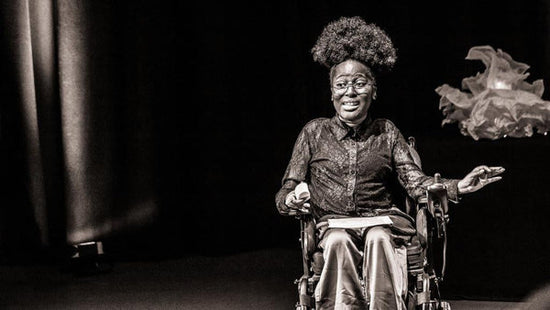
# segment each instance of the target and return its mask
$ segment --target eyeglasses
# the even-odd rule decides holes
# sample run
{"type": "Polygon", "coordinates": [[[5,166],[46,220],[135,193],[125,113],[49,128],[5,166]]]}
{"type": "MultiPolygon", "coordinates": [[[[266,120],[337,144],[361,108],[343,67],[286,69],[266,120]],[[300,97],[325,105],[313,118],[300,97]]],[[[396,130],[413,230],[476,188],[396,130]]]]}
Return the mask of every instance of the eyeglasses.
{"type": "Polygon", "coordinates": [[[351,87],[358,93],[365,93],[369,91],[372,87],[375,84],[371,81],[367,81],[360,79],[358,80],[347,82],[342,81],[336,82],[333,86],[334,90],[339,93],[345,93],[351,85],[351,87]]]}

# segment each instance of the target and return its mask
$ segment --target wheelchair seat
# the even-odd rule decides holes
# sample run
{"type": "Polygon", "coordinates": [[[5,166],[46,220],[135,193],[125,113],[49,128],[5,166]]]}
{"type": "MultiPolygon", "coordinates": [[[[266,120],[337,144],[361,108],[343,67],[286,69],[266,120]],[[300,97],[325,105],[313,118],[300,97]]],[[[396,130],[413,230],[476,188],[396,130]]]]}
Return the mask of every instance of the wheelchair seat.
{"type": "MultiPolygon", "coordinates": [[[[407,198],[407,213],[415,215],[416,233],[406,245],[407,251],[407,264],[409,287],[406,303],[409,310],[417,309],[426,310],[450,310],[450,305],[446,302],[441,300],[439,289],[439,283],[443,281],[445,269],[446,241],[446,226],[449,220],[448,215],[448,204],[446,187],[440,182],[440,174],[435,174],[435,183],[428,187],[424,195],[419,200],[414,202],[407,198]]],[[[318,246],[319,232],[316,221],[311,214],[292,210],[289,214],[300,220],[300,229],[301,233],[300,240],[302,251],[303,275],[294,282],[298,285],[299,300],[296,305],[296,309],[305,310],[315,309],[314,291],[319,279],[324,263],[322,250],[318,246]]],[[[414,144],[414,138],[409,138],[409,145],[415,162],[420,166],[420,160],[414,144]]]]}

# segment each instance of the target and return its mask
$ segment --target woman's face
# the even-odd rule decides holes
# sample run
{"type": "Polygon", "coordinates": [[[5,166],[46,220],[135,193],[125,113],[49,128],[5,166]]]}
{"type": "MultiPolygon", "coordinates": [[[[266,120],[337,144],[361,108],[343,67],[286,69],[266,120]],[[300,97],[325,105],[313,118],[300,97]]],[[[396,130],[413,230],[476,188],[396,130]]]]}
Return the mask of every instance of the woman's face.
{"type": "Polygon", "coordinates": [[[331,73],[331,83],[332,99],[335,110],[341,120],[351,125],[358,125],[366,118],[368,110],[373,99],[376,95],[376,88],[374,79],[370,69],[366,65],[354,60],[347,60],[335,66],[331,73]]]}

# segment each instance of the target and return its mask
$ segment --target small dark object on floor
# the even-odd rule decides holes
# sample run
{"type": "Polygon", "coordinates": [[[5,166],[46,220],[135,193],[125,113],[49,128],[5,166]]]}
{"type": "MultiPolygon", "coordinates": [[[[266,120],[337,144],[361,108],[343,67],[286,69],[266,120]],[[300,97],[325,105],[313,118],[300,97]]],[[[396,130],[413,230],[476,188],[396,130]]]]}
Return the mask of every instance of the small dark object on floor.
{"type": "Polygon", "coordinates": [[[90,242],[80,243],[71,246],[71,250],[70,257],[66,265],[67,271],[78,276],[86,276],[109,272],[114,266],[109,258],[105,253],[103,249],[103,245],[101,241],[92,241],[90,242]]]}

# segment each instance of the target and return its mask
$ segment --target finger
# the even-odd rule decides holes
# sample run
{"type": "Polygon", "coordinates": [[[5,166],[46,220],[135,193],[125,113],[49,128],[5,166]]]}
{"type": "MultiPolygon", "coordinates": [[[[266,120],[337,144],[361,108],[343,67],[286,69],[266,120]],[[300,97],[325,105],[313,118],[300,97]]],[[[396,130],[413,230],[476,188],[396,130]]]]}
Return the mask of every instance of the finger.
{"type": "Polygon", "coordinates": [[[292,191],[288,193],[286,197],[286,201],[290,202],[291,201],[295,200],[296,198],[294,191],[292,191]]]}
{"type": "Polygon", "coordinates": [[[498,176],[496,177],[488,178],[485,182],[484,180],[484,185],[485,185],[498,181],[502,179],[502,177],[498,176]]]}
{"type": "Polygon", "coordinates": [[[291,195],[289,201],[286,203],[289,208],[300,210],[301,209],[304,202],[304,199],[298,199],[293,195],[291,195]]]}
{"type": "Polygon", "coordinates": [[[495,176],[500,174],[504,172],[505,170],[505,168],[501,167],[490,167],[491,172],[491,176],[495,176]]]}
{"type": "Polygon", "coordinates": [[[498,181],[502,179],[502,177],[494,177],[492,178],[484,179],[480,179],[478,185],[476,186],[478,189],[487,185],[494,182],[498,181]]]}
{"type": "Polygon", "coordinates": [[[491,173],[492,170],[487,166],[483,165],[485,166],[481,166],[480,169],[481,173],[483,174],[487,174],[491,173]]]}
{"type": "Polygon", "coordinates": [[[296,207],[295,204],[296,199],[294,193],[292,192],[290,192],[287,196],[285,200],[285,204],[290,208],[294,208],[296,207]]]}
{"type": "MultiPolygon", "coordinates": [[[[488,167],[488,166],[483,165],[478,167],[475,169],[479,169],[475,175],[480,178],[480,181],[487,181],[488,177],[491,177],[500,173],[502,172],[497,173],[493,171],[493,169],[488,167]]],[[[500,171],[500,169],[496,169],[495,171],[500,171]]],[[[495,168],[497,167],[492,167],[495,168]]]]}
{"type": "Polygon", "coordinates": [[[288,197],[290,202],[295,203],[299,202],[299,200],[296,196],[294,192],[290,192],[292,193],[288,195],[290,196],[288,197]]]}
{"type": "Polygon", "coordinates": [[[299,199],[294,196],[292,200],[293,203],[301,205],[301,204],[306,200],[302,198],[300,199],[299,199]]]}
{"type": "Polygon", "coordinates": [[[476,171],[475,174],[474,172],[475,176],[479,177],[483,177],[487,175],[487,172],[483,170],[478,170],[480,171],[476,171]]]}
{"type": "Polygon", "coordinates": [[[290,208],[295,209],[296,207],[296,205],[291,201],[287,201],[285,204],[290,208]]]}
{"type": "Polygon", "coordinates": [[[304,203],[300,209],[301,212],[306,213],[310,213],[310,204],[308,203],[304,203]]]}
{"type": "Polygon", "coordinates": [[[472,173],[475,175],[479,175],[490,172],[491,171],[489,167],[484,165],[480,165],[482,166],[477,166],[477,167],[473,169],[472,173]]]}
{"type": "Polygon", "coordinates": [[[302,211],[302,207],[298,205],[292,204],[288,205],[289,208],[295,210],[302,211]]]}
{"type": "Polygon", "coordinates": [[[472,177],[482,179],[486,179],[488,174],[488,172],[480,169],[481,170],[476,170],[471,174],[473,174],[472,177]]]}
{"type": "Polygon", "coordinates": [[[490,171],[490,168],[486,165],[479,165],[481,166],[477,166],[474,170],[479,171],[490,171]]]}

